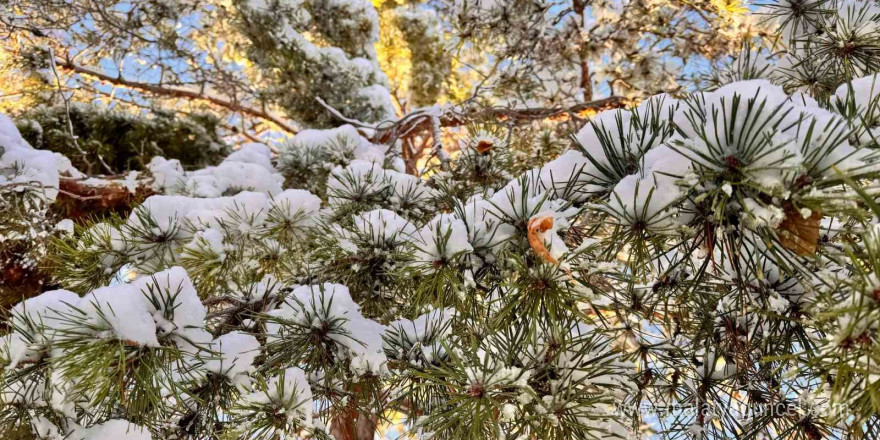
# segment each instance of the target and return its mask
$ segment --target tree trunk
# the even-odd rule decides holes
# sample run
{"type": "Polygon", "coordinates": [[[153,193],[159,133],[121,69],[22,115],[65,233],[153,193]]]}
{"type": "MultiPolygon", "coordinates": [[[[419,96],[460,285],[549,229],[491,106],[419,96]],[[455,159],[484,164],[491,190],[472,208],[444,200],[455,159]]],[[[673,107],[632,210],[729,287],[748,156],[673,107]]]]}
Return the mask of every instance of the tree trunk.
{"type": "Polygon", "coordinates": [[[353,409],[347,409],[344,413],[334,418],[331,425],[330,434],[337,440],[373,440],[378,421],[377,415],[360,414],[353,409]]]}
{"type": "MultiPolygon", "coordinates": [[[[581,73],[580,86],[584,91],[584,101],[589,102],[593,100],[593,90],[590,72],[589,60],[586,52],[582,47],[579,52],[581,73]]],[[[577,17],[578,23],[579,34],[583,36],[583,27],[585,26],[586,14],[586,4],[585,0],[573,0],[572,5],[572,9],[575,13],[577,17]]],[[[581,44],[586,43],[582,41],[581,44]]]]}
{"type": "Polygon", "coordinates": [[[360,385],[356,383],[353,387],[353,393],[349,394],[349,399],[345,408],[331,420],[330,433],[336,440],[373,440],[378,421],[378,415],[359,412],[357,400],[360,389],[360,385]]]}
{"type": "Polygon", "coordinates": [[[581,77],[580,86],[584,91],[584,99],[587,103],[593,100],[592,80],[591,80],[589,62],[586,58],[585,54],[581,53],[581,77]]]}

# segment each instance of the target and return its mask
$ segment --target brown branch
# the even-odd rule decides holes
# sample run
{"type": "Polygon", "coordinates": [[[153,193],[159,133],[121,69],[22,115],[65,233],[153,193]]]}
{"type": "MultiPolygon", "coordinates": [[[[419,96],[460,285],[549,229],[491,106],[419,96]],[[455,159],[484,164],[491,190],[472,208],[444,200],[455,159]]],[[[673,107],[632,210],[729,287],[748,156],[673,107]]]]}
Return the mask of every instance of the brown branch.
{"type": "Polygon", "coordinates": [[[632,102],[629,98],[617,96],[581,103],[568,108],[535,108],[515,109],[503,107],[496,107],[467,109],[463,111],[454,108],[443,112],[439,116],[436,112],[426,111],[414,112],[389,125],[378,127],[371,141],[378,143],[391,143],[414,132],[420,132],[433,129],[432,118],[438,118],[441,127],[456,127],[465,125],[470,120],[495,119],[501,121],[508,121],[514,125],[528,123],[533,121],[569,115],[574,115],[584,112],[594,112],[625,107],[632,102]]]}
{"type": "MultiPolygon", "coordinates": [[[[581,71],[580,86],[584,92],[584,99],[589,102],[593,100],[593,95],[592,78],[590,74],[590,68],[587,45],[580,47],[579,54],[581,71]]],[[[578,19],[576,21],[581,28],[587,20],[586,12],[586,2],[579,0],[573,0],[573,12],[577,15],[578,19]]],[[[580,29],[582,36],[584,29],[580,29]]]]}
{"type": "Polygon", "coordinates": [[[632,100],[621,96],[613,96],[605,98],[582,103],[566,108],[540,108],[512,109],[501,107],[490,108],[485,112],[486,116],[494,116],[498,118],[511,119],[519,123],[530,122],[537,119],[543,119],[572,114],[576,114],[584,112],[597,112],[612,109],[621,108],[632,103],[632,100]]]}
{"type": "Polygon", "coordinates": [[[148,180],[138,180],[136,187],[133,192],[128,188],[117,178],[94,180],[66,177],[61,177],[59,183],[59,191],[56,208],[62,211],[66,217],[75,219],[100,212],[118,211],[125,212],[147,197],[152,194],[148,180]]]}
{"type": "Polygon", "coordinates": [[[125,79],[120,75],[115,77],[97,71],[87,67],[76,64],[71,61],[56,56],[55,61],[56,65],[66,70],[91,77],[104,82],[128,88],[163,96],[196,100],[202,100],[231,111],[237,112],[272,122],[282,130],[291,134],[296,134],[298,130],[283,120],[263,110],[244,105],[238,102],[224,98],[207,94],[201,91],[195,91],[183,88],[171,87],[125,79]]]}

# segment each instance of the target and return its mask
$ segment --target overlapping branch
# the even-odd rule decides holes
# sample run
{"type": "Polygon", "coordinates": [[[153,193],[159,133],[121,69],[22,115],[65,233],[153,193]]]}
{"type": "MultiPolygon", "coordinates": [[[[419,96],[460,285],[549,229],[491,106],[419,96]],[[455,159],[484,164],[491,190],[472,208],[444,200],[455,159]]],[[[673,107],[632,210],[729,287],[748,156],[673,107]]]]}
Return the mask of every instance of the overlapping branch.
{"type": "Polygon", "coordinates": [[[534,108],[519,109],[499,106],[495,107],[465,107],[461,106],[433,107],[414,111],[395,121],[389,121],[376,124],[368,124],[345,117],[337,110],[331,107],[318,96],[317,101],[335,116],[343,122],[374,131],[371,140],[377,143],[392,143],[396,140],[423,131],[433,132],[437,121],[442,128],[463,126],[470,121],[488,120],[511,121],[515,124],[523,124],[538,120],[574,115],[599,112],[610,109],[622,108],[632,103],[631,99],[619,96],[612,96],[606,98],[580,103],[570,107],[534,108]]]}
{"type": "Polygon", "coordinates": [[[450,107],[443,109],[434,108],[415,111],[390,124],[377,126],[372,141],[380,143],[385,143],[398,138],[405,137],[414,132],[425,130],[433,130],[432,119],[437,118],[442,128],[463,126],[470,121],[494,119],[500,121],[512,121],[516,124],[522,124],[534,121],[570,115],[575,115],[587,112],[598,112],[609,109],[621,108],[631,103],[630,99],[618,96],[614,96],[582,103],[569,107],[543,108],[530,108],[518,109],[506,107],[470,108],[450,107]]]}

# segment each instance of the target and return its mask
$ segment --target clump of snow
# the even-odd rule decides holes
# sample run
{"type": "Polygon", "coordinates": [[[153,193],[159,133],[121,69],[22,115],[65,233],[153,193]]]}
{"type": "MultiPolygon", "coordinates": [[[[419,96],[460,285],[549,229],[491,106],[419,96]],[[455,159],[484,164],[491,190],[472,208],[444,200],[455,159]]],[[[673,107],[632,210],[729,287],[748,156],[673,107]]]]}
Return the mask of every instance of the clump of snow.
{"type": "Polygon", "coordinates": [[[271,162],[271,151],[265,144],[249,143],[242,146],[228,156],[218,166],[212,166],[189,172],[184,171],[179,161],[174,159],[169,160],[162,157],[154,157],[147,167],[153,177],[153,189],[168,194],[180,194],[203,198],[214,198],[246,191],[258,192],[274,196],[282,191],[283,178],[275,169],[271,162]]]}
{"type": "Polygon", "coordinates": [[[595,183],[595,167],[585,155],[576,150],[568,150],[560,156],[544,165],[541,169],[540,177],[543,185],[547,188],[553,190],[557,196],[573,201],[582,201],[588,199],[591,194],[601,191],[604,187],[595,183]]]}
{"type": "Polygon", "coordinates": [[[164,241],[174,242],[190,238],[195,230],[224,227],[242,232],[242,228],[254,227],[253,221],[260,223],[264,220],[269,199],[264,193],[242,192],[232,197],[221,197],[204,199],[181,196],[152,196],[130,215],[128,223],[133,226],[141,224],[140,216],[147,215],[153,227],[153,236],[162,236],[164,241]]]}
{"type": "Polygon", "coordinates": [[[185,193],[197,197],[211,198],[241,191],[252,191],[273,195],[281,192],[283,179],[279,174],[268,172],[265,168],[252,163],[232,161],[225,161],[216,167],[206,168],[192,172],[185,183],[185,193]]]}
{"type": "Polygon", "coordinates": [[[239,149],[235,150],[224,159],[225,162],[251,163],[259,166],[270,172],[275,171],[271,161],[272,153],[270,149],[267,145],[259,143],[247,143],[242,145],[239,149]]]}
{"type": "Polygon", "coordinates": [[[327,130],[310,129],[299,132],[292,141],[281,146],[280,153],[278,158],[279,168],[292,186],[319,191],[325,182],[324,176],[336,167],[344,168],[354,162],[359,161],[378,164],[379,170],[385,160],[386,146],[373,144],[359,134],[355,128],[349,125],[327,130]]]}
{"type": "MultiPolygon", "coordinates": [[[[293,321],[308,329],[313,327],[328,329],[326,337],[339,347],[338,355],[350,361],[350,369],[356,374],[361,375],[369,373],[377,375],[384,375],[388,372],[386,364],[387,360],[383,351],[382,336],[385,330],[384,326],[363,316],[360,311],[360,306],[353,301],[347,287],[338,284],[326,283],[322,285],[300,286],[290,293],[288,299],[279,309],[272,311],[269,315],[288,321],[293,321]]],[[[284,332],[288,330],[282,324],[270,322],[267,326],[267,333],[275,340],[284,339],[284,332]]]]}
{"type": "Polygon", "coordinates": [[[677,199],[680,193],[674,187],[664,186],[655,186],[652,180],[640,178],[636,175],[631,175],[626,177],[615,186],[608,205],[609,212],[617,218],[619,223],[639,228],[643,228],[657,232],[668,232],[670,227],[674,226],[671,206],[677,199]]]}
{"type": "Polygon", "coordinates": [[[394,212],[386,209],[378,209],[358,215],[353,218],[355,227],[358,232],[364,236],[371,237],[372,243],[377,246],[403,241],[409,241],[416,232],[415,226],[407,220],[394,212]]]}
{"type": "Polygon", "coordinates": [[[439,214],[418,231],[414,236],[414,243],[416,247],[416,262],[438,265],[449,261],[463,253],[473,252],[473,248],[468,240],[468,230],[464,222],[450,214],[439,214]]]}
{"type": "Polygon", "coordinates": [[[661,145],[648,151],[643,157],[642,174],[651,178],[657,185],[661,186],[666,190],[674,190],[673,185],[687,173],[691,167],[691,161],[675,151],[667,145],[661,145]]]}
{"type": "Polygon", "coordinates": [[[80,297],[74,293],[66,290],[53,290],[23,301],[15,305],[10,312],[10,324],[13,330],[11,334],[4,335],[0,344],[0,355],[8,364],[10,368],[14,368],[23,362],[35,361],[50,348],[51,343],[59,337],[60,332],[66,325],[62,317],[80,302],[80,297]]]}
{"type": "Polygon", "coordinates": [[[339,156],[348,155],[353,159],[382,164],[386,147],[373,144],[359,134],[353,126],[346,124],[336,128],[323,130],[315,129],[302,130],[294,138],[293,142],[299,144],[305,148],[325,148],[331,150],[331,155],[339,156]]]}
{"type": "Polygon", "coordinates": [[[65,290],[55,290],[45,292],[35,297],[23,301],[15,305],[11,311],[11,325],[17,329],[24,329],[35,326],[35,330],[41,330],[47,328],[51,328],[56,323],[58,314],[66,311],[80,300],[79,296],[72,292],[65,290]]]}
{"type": "Polygon", "coordinates": [[[497,389],[507,386],[526,387],[532,372],[528,370],[518,367],[505,365],[503,360],[496,357],[491,351],[481,349],[476,352],[476,356],[477,364],[463,368],[470,388],[479,387],[484,390],[497,389]]]}
{"type": "Polygon", "coordinates": [[[784,212],[781,208],[771,205],[760,203],[752,198],[745,198],[743,207],[748,214],[746,219],[750,226],[755,227],[763,227],[776,228],[785,218],[784,212]]]}
{"type": "Polygon", "coordinates": [[[501,251],[507,242],[516,232],[515,226],[501,221],[497,216],[493,214],[491,202],[479,197],[474,197],[466,202],[459,210],[458,216],[463,219],[468,233],[468,241],[473,249],[473,253],[469,255],[472,268],[477,270],[485,264],[493,264],[496,260],[497,253],[501,251]]]}
{"type": "MultiPolygon", "coordinates": [[[[173,334],[180,336],[189,336],[192,330],[200,330],[204,324],[206,311],[184,269],[174,267],[150,276],[145,276],[129,284],[118,284],[96,289],[81,298],[71,292],[63,290],[50,291],[16,305],[13,309],[13,321],[17,332],[28,332],[28,339],[40,344],[49,343],[58,338],[80,338],[87,332],[94,332],[95,337],[119,339],[126,343],[149,347],[159,347],[158,336],[173,334]]],[[[7,345],[17,349],[18,335],[7,339],[7,345]]],[[[28,352],[18,352],[19,358],[29,356],[28,352]]],[[[33,345],[28,349],[40,349],[39,345],[33,345]]]]}
{"type": "Polygon", "coordinates": [[[126,420],[114,419],[88,428],[81,428],[74,430],[72,434],[67,438],[71,440],[152,440],[152,436],[146,428],[131,423],[126,420]]]}
{"type": "Polygon", "coordinates": [[[392,322],[388,327],[384,336],[384,345],[386,354],[390,357],[407,361],[420,366],[432,363],[446,356],[446,352],[442,345],[443,341],[451,332],[451,321],[457,312],[451,308],[436,309],[422,315],[413,320],[403,319],[392,322]]]}
{"type": "Polygon", "coordinates": [[[209,228],[205,230],[197,232],[190,243],[186,245],[186,250],[197,251],[202,250],[207,251],[216,256],[215,261],[221,261],[225,260],[226,256],[227,247],[224,243],[224,235],[222,231],[213,228],[209,228]]]}
{"type": "Polygon", "coordinates": [[[23,362],[31,362],[37,360],[38,356],[38,352],[32,348],[30,343],[21,333],[16,332],[0,336],[0,359],[11,369],[15,368],[23,362]]]}
{"type": "Polygon", "coordinates": [[[390,170],[384,170],[384,177],[390,182],[392,193],[389,199],[391,209],[418,216],[423,212],[430,212],[430,204],[435,195],[434,191],[425,185],[424,181],[415,176],[390,170]]]}
{"type": "Polygon", "coordinates": [[[304,371],[295,367],[289,367],[283,373],[270,379],[266,384],[266,388],[244,396],[244,400],[249,403],[267,405],[282,410],[289,420],[297,420],[301,426],[311,426],[313,409],[312,392],[304,371]]]}
{"type": "MultiPolygon", "coordinates": [[[[862,112],[867,112],[872,102],[880,97],[880,74],[874,74],[864,77],[855,79],[849,84],[843,84],[838,87],[835,92],[835,98],[842,103],[852,99],[853,104],[862,112]]],[[[875,112],[880,110],[875,107],[875,112]]]]}
{"type": "Polygon", "coordinates": [[[206,357],[204,366],[206,370],[216,374],[225,376],[234,382],[238,381],[238,376],[250,373],[254,369],[253,364],[260,351],[260,344],[254,336],[237,331],[234,331],[223,335],[213,340],[208,347],[211,353],[206,357]]]}
{"type": "Polygon", "coordinates": [[[863,77],[855,79],[849,84],[844,84],[838,87],[833,98],[836,102],[837,107],[849,114],[856,120],[857,131],[856,135],[860,143],[868,143],[880,138],[880,72],[863,77]]]}
{"type": "Polygon", "coordinates": [[[355,160],[345,167],[338,166],[332,170],[327,181],[327,190],[330,206],[337,206],[355,202],[376,202],[386,198],[391,184],[386,176],[386,170],[382,169],[380,164],[359,160],[355,160]]]}
{"type": "Polygon", "coordinates": [[[648,151],[644,156],[641,172],[627,176],[614,186],[606,208],[621,224],[653,231],[659,233],[669,233],[679,224],[683,223],[673,205],[678,201],[682,194],[682,190],[676,183],[679,176],[683,176],[690,168],[691,162],[664,144],[648,151]]]}
{"type": "Polygon", "coordinates": [[[331,208],[345,208],[355,203],[391,209],[403,215],[419,219],[431,211],[431,203],[435,196],[435,191],[427,186],[423,180],[411,175],[382,168],[380,164],[361,160],[354,160],[345,167],[337,166],[331,172],[327,182],[327,193],[331,208]]]}
{"type": "Polygon", "coordinates": [[[151,313],[159,331],[163,333],[179,333],[188,328],[199,327],[203,325],[207,312],[185,270],[181,267],[177,266],[149,276],[144,276],[134,281],[132,285],[140,290],[146,299],[147,308],[151,313]]]}
{"type": "Polygon", "coordinates": [[[548,188],[554,188],[561,197],[573,200],[582,200],[592,194],[608,189],[618,182],[627,172],[627,168],[637,164],[644,155],[667,138],[670,133],[668,119],[679,107],[678,101],[664,94],[660,94],[647,99],[631,110],[610,110],[599,113],[577,133],[576,139],[584,154],[571,150],[556,160],[547,164],[541,172],[541,179],[548,188]]]}
{"type": "Polygon", "coordinates": [[[793,134],[783,132],[776,128],[796,123],[798,116],[783,89],[765,80],[752,80],[732,83],[713,92],[701,94],[703,101],[700,112],[691,110],[677,114],[676,118],[684,139],[674,136],[672,142],[688,150],[684,155],[698,166],[721,172],[735,160],[739,169],[756,183],[769,190],[783,188],[788,170],[798,167],[793,134]],[[753,140],[758,136],[762,136],[760,146],[753,145],[753,140]],[[759,127],[762,133],[752,133],[755,127],[759,127]],[[754,153],[759,148],[760,154],[754,153]]]}
{"type": "Polygon", "coordinates": [[[37,416],[32,418],[31,423],[32,432],[38,437],[40,438],[52,440],[61,439],[65,438],[65,435],[62,429],[61,429],[44,416],[37,416]]]}
{"type": "Polygon", "coordinates": [[[59,163],[64,164],[65,158],[59,154],[50,151],[33,149],[22,137],[11,119],[4,114],[0,114],[0,185],[30,185],[37,185],[42,188],[45,198],[51,202],[57,197],[59,185],[59,163]]]}
{"type": "Polygon", "coordinates": [[[381,118],[386,119],[393,117],[393,108],[390,91],[384,86],[375,84],[360,89],[358,92],[359,96],[363,97],[368,103],[369,107],[379,112],[381,118]]]}
{"type": "Polygon", "coordinates": [[[63,233],[68,235],[73,234],[75,225],[72,219],[63,219],[56,224],[54,228],[55,230],[63,233]]]}
{"type": "Polygon", "coordinates": [[[88,325],[105,330],[95,335],[101,337],[110,337],[134,344],[151,347],[158,347],[159,343],[156,335],[157,329],[153,314],[149,311],[143,295],[137,287],[129,284],[98,288],[81,299],[77,307],[85,313],[88,325]]]}
{"type": "Polygon", "coordinates": [[[279,226],[280,223],[286,223],[293,227],[304,227],[313,225],[316,218],[321,207],[321,199],[307,191],[299,189],[288,189],[269,200],[269,215],[267,219],[267,227],[279,226]]]}
{"type": "Polygon", "coordinates": [[[548,199],[538,176],[539,170],[533,170],[511,181],[504,187],[488,198],[489,205],[488,212],[504,222],[517,225],[529,219],[536,212],[542,210],[545,202],[554,203],[548,199]]]}
{"type": "Polygon", "coordinates": [[[152,189],[160,193],[172,193],[183,186],[185,182],[185,173],[179,160],[175,159],[169,159],[159,156],[154,156],[151,160],[147,167],[153,178],[152,189]]]}
{"type": "MultiPolygon", "coordinates": [[[[223,261],[236,238],[262,236],[280,228],[296,233],[314,225],[319,215],[321,199],[303,190],[286,190],[271,198],[266,193],[245,191],[229,196],[210,198],[200,198],[177,195],[158,195],[149,197],[131,213],[126,223],[120,228],[101,226],[119,239],[114,239],[114,250],[130,254],[140,272],[149,273],[174,264],[184,251],[194,256],[204,252],[213,256],[214,261],[223,261]]],[[[267,237],[266,248],[278,248],[271,245],[272,241],[267,237]]]]}
{"type": "MultiPolygon", "coordinates": [[[[857,149],[850,144],[848,137],[850,129],[845,118],[835,113],[819,108],[808,107],[803,109],[801,113],[804,120],[797,128],[797,142],[800,147],[797,152],[801,160],[806,175],[814,179],[819,179],[823,177],[836,177],[841,172],[845,172],[852,176],[876,170],[876,165],[870,165],[872,153],[870,149],[865,148],[857,149]]],[[[878,124],[880,124],[880,110],[877,111],[878,124]]],[[[861,132],[857,130],[856,136],[861,132]]]]}

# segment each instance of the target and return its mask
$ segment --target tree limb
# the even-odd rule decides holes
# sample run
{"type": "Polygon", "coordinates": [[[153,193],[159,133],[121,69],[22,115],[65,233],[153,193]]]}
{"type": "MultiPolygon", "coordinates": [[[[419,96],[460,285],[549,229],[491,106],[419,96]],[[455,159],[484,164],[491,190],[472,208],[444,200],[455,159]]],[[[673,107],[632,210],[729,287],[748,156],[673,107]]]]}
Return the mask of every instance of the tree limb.
{"type": "Polygon", "coordinates": [[[453,107],[438,112],[432,109],[413,112],[389,125],[379,126],[371,141],[378,143],[392,143],[398,139],[416,131],[433,130],[432,120],[438,118],[441,127],[456,127],[464,125],[469,121],[484,119],[496,119],[500,121],[509,121],[514,125],[550,118],[590,111],[596,112],[611,109],[621,108],[631,103],[630,99],[618,95],[582,103],[566,108],[534,108],[516,109],[504,107],[472,108],[464,109],[453,107]]]}
{"type": "Polygon", "coordinates": [[[63,212],[65,217],[74,219],[100,212],[117,211],[125,212],[153,193],[149,185],[149,180],[138,179],[133,187],[129,187],[118,177],[88,179],[62,176],[59,181],[59,191],[57,200],[57,208],[63,212]]]}
{"type": "Polygon", "coordinates": [[[114,77],[84,66],[79,65],[60,57],[55,57],[55,64],[63,69],[91,77],[101,81],[154,94],[175,98],[182,98],[196,100],[202,100],[231,111],[237,112],[272,122],[282,130],[291,134],[296,134],[299,130],[283,120],[263,110],[245,105],[225,98],[183,88],[173,87],[135,81],[124,78],[121,75],[114,77]]]}

